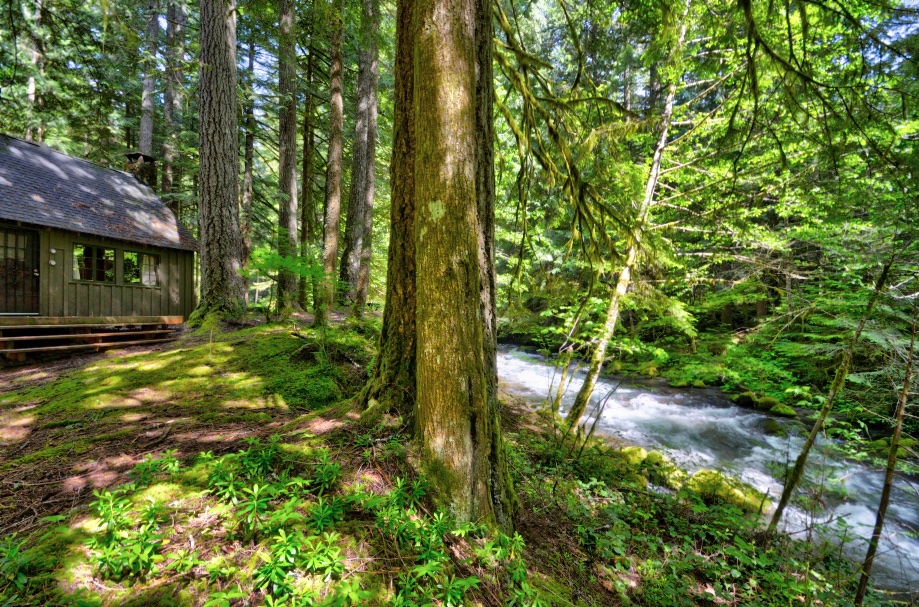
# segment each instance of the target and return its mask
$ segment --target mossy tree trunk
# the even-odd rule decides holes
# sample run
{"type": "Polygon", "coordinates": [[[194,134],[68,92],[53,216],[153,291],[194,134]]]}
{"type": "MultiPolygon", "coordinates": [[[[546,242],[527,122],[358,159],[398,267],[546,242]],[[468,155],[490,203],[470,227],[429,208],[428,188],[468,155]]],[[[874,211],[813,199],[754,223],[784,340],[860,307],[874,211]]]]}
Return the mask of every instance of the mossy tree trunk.
{"type": "Polygon", "coordinates": [[[494,294],[493,289],[493,237],[489,223],[493,202],[493,170],[482,163],[493,163],[490,117],[477,118],[478,85],[492,90],[485,77],[486,66],[478,66],[477,32],[481,22],[478,15],[487,6],[474,0],[424,0],[415,4],[415,155],[417,336],[415,425],[422,449],[423,462],[442,500],[457,519],[510,523],[508,485],[503,466],[501,434],[498,425],[494,365],[493,333],[494,294]],[[485,132],[479,132],[484,120],[490,122],[485,132]],[[487,145],[477,144],[477,138],[488,138],[487,145]]]}
{"type": "Polygon", "coordinates": [[[152,156],[153,150],[154,105],[156,62],[156,56],[158,48],[159,26],[159,4],[157,0],[151,0],[147,5],[147,23],[145,37],[143,64],[144,75],[142,87],[141,110],[141,118],[139,128],[139,137],[138,148],[141,153],[152,156]]]}
{"type": "Polygon", "coordinates": [[[161,191],[165,196],[168,205],[178,218],[181,211],[179,199],[173,195],[175,186],[180,182],[180,174],[176,166],[179,138],[181,131],[181,118],[183,95],[183,73],[182,64],[184,60],[185,38],[185,27],[187,19],[186,7],[178,2],[169,2],[166,13],[167,24],[166,39],[166,85],[164,94],[163,115],[165,134],[162,146],[163,164],[161,191]]]}
{"type": "Polygon", "coordinates": [[[41,31],[43,14],[43,0],[36,0],[34,13],[32,19],[32,25],[29,35],[31,47],[31,61],[32,71],[29,76],[27,84],[27,94],[29,118],[24,140],[41,142],[43,138],[42,120],[38,111],[42,102],[38,83],[39,77],[44,76],[45,57],[41,31]]]}
{"type": "Polygon", "coordinates": [[[242,267],[238,193],[238,178],[236,32],[234,0],[202,0],[200,10],[200,65],[198,95],[199,112],[199,252],[201,267],[200,300],[192,321],[200,321],[206,315],[230,316],[238,314],[244,306],[243,283],[239,273],[242,267]]]}
{"type": "Polygon", "coordinates": [[[906,359],[905,376],[899,396],[894,428],[885,473],[885,479],[877,512],[876,521],[862,567],[862,571],[854,603],[856,607],[860,607],[863,603],[874,559],[878,548],[891,495],[906,407],[909,400],[912,375],[917,325],[916,312],[919,312],[919,308],[914,308],[914,315],[911,325],[910,343],[906,359]]]}
{"type": "Polygon", "coordinates": [[[411,419],[422,452],[423,464],[441,500],[459,520],[489,521],[510,529],[517,503],[507,470],[498,414],[495,321],[494,244],[494,192],[491,46],[493,37],[490,6],[485,0],[400,0],[397,9],[397,29],[394,140],[391,170],[392,205],[387,296],[380,350],[374,372],[362,397],[372,410],[396,411],[411,419]]]}
{"type": "MultiPolygon", "coordinates": [[[[654,196],[660,176],[661,165],[667,141],[673,110],[676,86],[672,83],[668,89],[658,129],[658,134],[643,198],[638,206],[634,225],[628,239],[628,249],[623,263],[619,268],[617,282],[611,294],[605,321],[599,337],[592,353],[586,377],[566,418],[569,427],[576,426],[586,411],[605,361],[608,346],[618,324],[622,302],[631,284],[632,273],[637,262],[643,235],[654,200],[654,196]]],[[[680,29],[679,44],[682,44],[686,30],[685,25],[680,29]]]]}
{"type": "MultiPolygon", "coordinates": [[[[279,112],[279,169],[278,254],[287,257],[298,255],[298,211],[296,137],[297,109],[297,80],[296,25],[294,0],[278,0],[279,37],[278,58],[280,107],[279,112]]],[[[287,314],[297,307],[297,276],[289,270],[280,269],[277,282],[278,291],[277,300],[278,310],[283,314],[287,314]]]]}
{"type": "Polygon", "coordinates": [[[415,159],[415,119],[413,110],[414,88],[414,3],[400,0],[397,5],[396,26],[393,144],[390,168],[391,202],[386,295],[379,350],[371,377],[360,398],[370,410],[397,413],[409,421],[414,413],[416,340],[415,193],[414,173],[415,159]]]}
{"type": "Polygon", "coordinates": [[[314,307],[315,323],[320,326],[328,324],[329,315],[333,306],[335,294],[336,263],[338,252],[341,198],[343,106],[343,67],[342,48],[343,26],[343,0],[337,0],[334,5],[331,20],[331,39],[329,133],[325,191],[323,237],[323,266],[324,278],[321,285],[320,292],[314,307]]]}
{"type": "Polygon", "coordinates": [[[886,283],[893,262],[891,259],[882,269],[875,284],[874,289],[864,313],[843,355],[826,399],[810,432],[804,443],[792,469],[789,473],[779,502],[767,529],[767,534],[773,534],[800,480],[810,452],[817,437],[822,431],[826,419],[832,410],[835,400],[844,388],[856,346],[886,283]]]}
{"type": "MultiPolygon", "coordinates": [[[[319,223],[312,193],[314,137],[313,108],[313,97],[312,93],[314,54],[313,37],[313,21],[315,17],[311,15],[308,30],[309,43],[305,79],[306,84],[302,134],[302,154],[300,211],[301,213],[300,254],[303,259],[313,259],[310,247],[314,245],[319,223]]],[[[307,276],[300,276],[298,287],[298,302],[301,308],[307,309],[309,286],[312,282],[307,276]]]]}
{"type": "Polygon", "coordinates": [[[252,209],[254,193],[254,142],[255,134],[254,79],[255,51],[254,34],[250,32],[250,38],[248,42],[246,78],[248,78],[244,110],[244,153],[241,207],[241,226],[242,260],[248,260],[251,252],[252,226],[252,209]]]}
{"type": "Polygon", "coordinates": [[[355,316],[361,316],[366,302],[371,248],[372,217],[374,202],[377,118],[378,50],[376,40],[379,28],[379,13],[378,0],[361,0],[361,31],[357,88],[357,104],[352,161],[352,177],[346,223],[345,239],[340,268],[341,297],[342,303],[351,305],[355,316]]]}

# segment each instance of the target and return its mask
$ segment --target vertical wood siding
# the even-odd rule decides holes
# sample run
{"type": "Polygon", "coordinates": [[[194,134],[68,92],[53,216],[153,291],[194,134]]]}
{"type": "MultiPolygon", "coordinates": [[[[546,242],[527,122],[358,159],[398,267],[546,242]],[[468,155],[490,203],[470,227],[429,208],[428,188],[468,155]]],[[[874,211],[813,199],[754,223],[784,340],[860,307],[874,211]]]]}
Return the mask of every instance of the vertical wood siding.
{"type": "Polygon", "coordinates": [[[157,248],[43,228],[41,235],[40,311],[43,316],[182,316],[187,318],[196,305],[194,289],[194,252],[157,248]],[[115,262],[116,282],[108,283],[74,280],[72,276],[73,262],[73,247],[76,243],[115,249],[115,262]],[[159,286],[154,287],[124,283],[123,255],[125,251],[154,254],[160,257],[158,272],[159,286]],[[50,260],[57,262],[52,267],[50,260]],[[52,248],[58,252],[49,253],[52,248]]]}

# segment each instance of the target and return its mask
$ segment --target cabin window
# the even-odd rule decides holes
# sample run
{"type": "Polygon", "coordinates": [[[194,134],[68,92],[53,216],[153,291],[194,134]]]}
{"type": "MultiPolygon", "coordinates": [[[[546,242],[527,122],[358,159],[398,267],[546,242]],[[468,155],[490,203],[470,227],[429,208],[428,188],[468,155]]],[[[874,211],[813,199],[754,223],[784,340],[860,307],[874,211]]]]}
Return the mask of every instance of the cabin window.
{"type": "Polygon", "coordinates": [[[159,256],[150,254],[124,251],[124,282],[130,284],[141,284],[147,286],[155,286],[159,285],[158,276],[159,256]]]}
{"type": "Polygon", "coordinates": [[[103,247],[75,244],[73,251],[73,280],[78,280],[102,282],[115,282],[115,250],[103,247]]]}

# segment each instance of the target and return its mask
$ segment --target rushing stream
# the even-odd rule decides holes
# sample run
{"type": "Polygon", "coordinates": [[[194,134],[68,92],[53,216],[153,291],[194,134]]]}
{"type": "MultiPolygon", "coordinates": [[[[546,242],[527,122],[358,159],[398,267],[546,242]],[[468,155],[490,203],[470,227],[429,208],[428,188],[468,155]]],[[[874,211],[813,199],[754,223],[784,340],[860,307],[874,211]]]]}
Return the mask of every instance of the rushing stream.
{"type": "MultiPolygon", "coordinates": [[[[627,443],[661,450],[691,473],[702,468],[717,469],[768,493],[775,503],[783,486],[770,472],[795,459],[803,442],[803,437],[768,436],[763,428],[771,416],[734,405],[714,389],[678,389],[668,387],[665,382],[640,381],[622,384],[609,399],[597,425],[597,431],[627,443]]],[[[809,459],[809,475],[823,475],[827,486],[833,488],[824,498],[825,506],[817,516],[817,522],[841,520],[849,527],[846,551],[851,558],[862,560],[873,527],[883,482],[883,471],[871,469],[854,462],[825,457],[816,447],[809,459]]],[[[887,514],[884,535],[872,570],[877,584],[899,592],[919,592],[919,484],[898,477],[887,514]]],[[[499,376],[506,391],[533,404],[544,402],[553,378],[559,382],[553,366],[540,356],[502,346],[498,355],[499,376]]],[[[785,516],[785,531],[800,536],[815,519],[803,511],[789,508],[785,516]]],[[[583,373],[579,373],[572,381],[563,399],[562,411],[568,410],[582,381],[583,373]]],[[[594,393],[594,402],[606,396],[616,386],[607,379],[600,379],[594,393]]],[[[587,415],[594,415],[590,406],[587,415]]]]}

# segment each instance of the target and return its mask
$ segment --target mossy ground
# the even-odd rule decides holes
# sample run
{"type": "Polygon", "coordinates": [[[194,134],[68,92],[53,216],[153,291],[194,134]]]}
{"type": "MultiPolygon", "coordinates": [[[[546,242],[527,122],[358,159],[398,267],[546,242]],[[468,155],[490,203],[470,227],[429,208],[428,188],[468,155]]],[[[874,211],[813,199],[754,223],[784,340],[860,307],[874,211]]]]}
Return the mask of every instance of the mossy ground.
{"type": "Polygon", "coordinates": [[[506,398],[501,420],[508,440],[508,460],[521,501],[516,536],[506,537],[475,525],[457,525],[436,511],[412,462],[418,460],[399,420],[386,418],[367,427],[347,399],[360,389],[372,356],[373,331],[332,329],[325,335],[292,326],[266,325],[237,331],[200,331],[160,351],[113,353],[74,367],[58,377],[17,374],[19,387],[0,395],[2,445],[0,525],[0,605],[431,605],[555,605],[561,607],[615,605],[785,605],[805,599],[828,605],[844,604],[852,567],[827,553],[781,540],[766,548],[753,517],[727,504],[706,502],[688,491],[662,495],[646,488],[647,478],[658,478],[665,463],[652,456],[635,458],[594,441],[583,447],[562,439],[552,420],[506,398]],[[146,568],[132,575],[125,559],[132,546],[152,546],[146,568]],[[821,572],[820,582],[801,574],[807,569],[821,572]],[[263,503],[252,493],[265,490],[263,503]]]}

